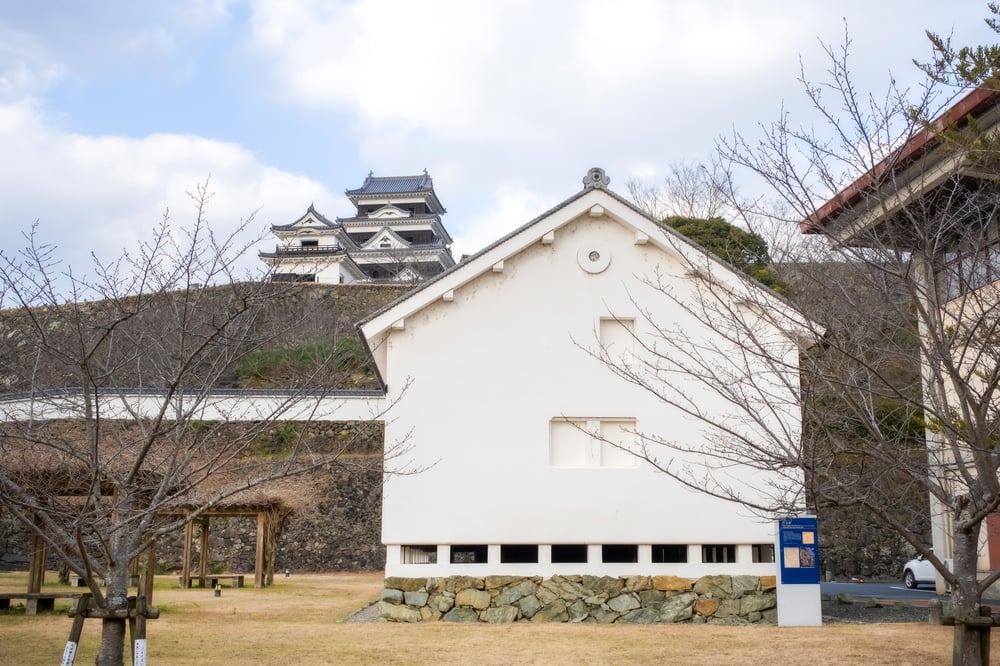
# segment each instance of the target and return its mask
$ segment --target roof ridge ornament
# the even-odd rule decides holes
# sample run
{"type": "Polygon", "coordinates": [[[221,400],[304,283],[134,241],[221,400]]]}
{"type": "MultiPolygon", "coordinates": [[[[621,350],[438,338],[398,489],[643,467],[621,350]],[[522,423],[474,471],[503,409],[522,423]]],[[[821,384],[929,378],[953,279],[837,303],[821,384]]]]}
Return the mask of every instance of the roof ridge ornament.
{"type": "Polygon", "coordinates": [[[597,167],[593,167],[588,170],[586,175],[582,180],[584,186],[584,190],[595,189],[602,189],[607,187],[610,183],[610,179],[605,173],[604,169],[597,167]]]}

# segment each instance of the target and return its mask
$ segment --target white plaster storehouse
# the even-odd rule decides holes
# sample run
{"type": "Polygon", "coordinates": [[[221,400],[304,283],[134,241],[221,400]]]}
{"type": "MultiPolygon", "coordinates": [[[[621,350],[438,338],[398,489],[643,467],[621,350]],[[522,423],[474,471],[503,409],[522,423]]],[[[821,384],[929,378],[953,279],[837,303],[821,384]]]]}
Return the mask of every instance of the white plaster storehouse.
{"type": "MultiPolygon", "coordinates": [[[[603,439],[628,445],[631,431],[688,432],[693,442],[703,436],[695,425],[646,392],[626,383],[581,348],[601,343],[642,362],[641,341],[649,336],[636,303],[685,326],[692,334],[713,336],[712,322],[696,320],[641,284],[640,277],[658,271],[670,274],[677,289],[687,289],[708,274],[736,300],[745,289],[762,290],[752,300],[787,309],[782,299],[748,281],[608,190],[602,169],[590,170],[583,191],[359,323],[390,401],[399,400],[385,426],[386,449],[406,441],[420,474],[389,476],[384,491],[382,530],[387,552],[386,575],[403,577],[504,574],[549,576],[554,574],[643,575],[774,574],[772,525],[749,516],[737,505],[688,490],[603,439]]],[[[798,351],[793,336],[773,331],[787,358],[787,372],[797,376],[798,351]]],[[[749,489],[766,487],[766,479],[748,470],[730,472],[749,489]]],[[[800,412],[797,405],[785,410],[784,428],[798,432],[800,412]]],[[[782,378],[797,387],[796,376],[782,378]]]]}

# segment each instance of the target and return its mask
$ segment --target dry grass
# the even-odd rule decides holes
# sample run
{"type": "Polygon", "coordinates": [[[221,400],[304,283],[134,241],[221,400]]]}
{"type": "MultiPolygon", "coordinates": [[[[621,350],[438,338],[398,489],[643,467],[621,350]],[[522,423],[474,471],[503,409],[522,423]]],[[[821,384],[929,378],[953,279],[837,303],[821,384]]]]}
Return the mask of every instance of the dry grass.
{"type": "MultiPolygon", "coordinates": [[[[833,664],[935,664],[951,662],[951,629],[920,624],[832,625],[817,628],[578,625],[454,625],[450,624],[404,625],[385,623],[345,624],[342,620],[378,596],[382,580],[381,573],[306,575],[278,578],[274,586],[264,590],[225,588],[217,599],[209,589],[180,590],[175,577],[158,578],[154,605],[162,609],[161,618],[148,623],[149,662],[156,664],[496,664],[742,663],[833,664]]],[[[32,617],[0,613],[0,664],[58,664],[71,624],[63,612],[32,617]]],[[[93,663],[99,637],[99,621],[87,621],[76,664],[93,663]]],[[[0,591],[23,591],[26,586],[26,574],[0,574],[0,591]]],[[[994,637],[993,654],[1000,655],[1000,637],[994,637]]]]}

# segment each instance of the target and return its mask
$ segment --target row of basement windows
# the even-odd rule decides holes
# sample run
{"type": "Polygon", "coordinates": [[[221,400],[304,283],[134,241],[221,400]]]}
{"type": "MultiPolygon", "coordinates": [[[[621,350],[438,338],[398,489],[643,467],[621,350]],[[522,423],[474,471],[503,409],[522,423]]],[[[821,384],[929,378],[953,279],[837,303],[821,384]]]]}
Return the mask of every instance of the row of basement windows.
{"type": "MultiPolygon", "coordinates": [[[[539,563],[539,545],[513,544],[501,544],[500,549],[500,562],[514,564],[539,563]]],[[[449,555],[451,564],[488,564],[488,547],[484,544],[469,545],[450,545],[449,555]]],[[[550,562],[556,564],[571,563],[588,563],[588,550],[587,544],[552,544],[550,562]]],[[[606,544],[601,546],[601,563],[638,563],[638,544],[606,544]]],[[[687,544],[653,544],[651,548],[652,563],[687,563],[689,551],[687,544]]],[[[401,549],[401,564],[437,564],[438,548],[433,545],[404,545],[401,549]]],[[[703,544],[701,548],[701,563],[736,563],[736,544],[703,544]]],[[[752,561],[757,564],[774,562],[774,544],[751,544],[752,561]]]]}

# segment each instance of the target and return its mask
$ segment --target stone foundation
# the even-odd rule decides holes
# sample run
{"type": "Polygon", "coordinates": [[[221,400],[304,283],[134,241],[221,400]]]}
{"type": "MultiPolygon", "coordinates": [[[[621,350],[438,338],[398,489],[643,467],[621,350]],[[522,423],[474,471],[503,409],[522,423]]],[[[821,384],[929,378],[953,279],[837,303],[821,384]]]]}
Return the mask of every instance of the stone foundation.
{"type": "Polygon", "coordinates": [[[776,624],[777,608],[775,577],[712,575],[693,580],[674,576],[638,576],[622,577],[574,576],[534,577],[488,576],[484,578],[461,576],[430,578],[386,578],[379,606],[380,616],[385,620],[399,622],[437,621],[503,623],[518,622],[572,622],[646,624],[662,623],[727,624],[776,624]]]}

